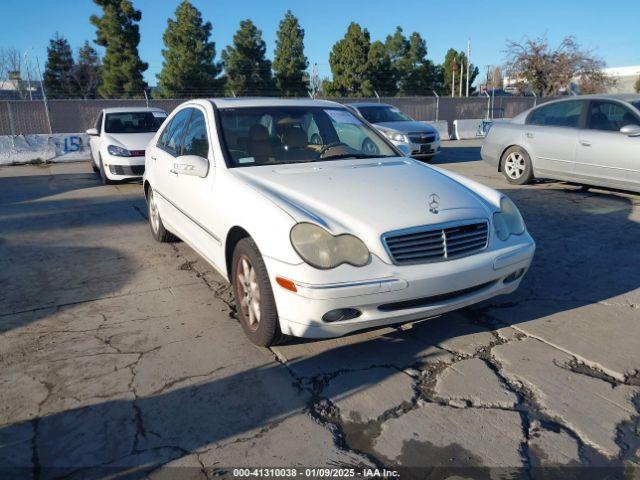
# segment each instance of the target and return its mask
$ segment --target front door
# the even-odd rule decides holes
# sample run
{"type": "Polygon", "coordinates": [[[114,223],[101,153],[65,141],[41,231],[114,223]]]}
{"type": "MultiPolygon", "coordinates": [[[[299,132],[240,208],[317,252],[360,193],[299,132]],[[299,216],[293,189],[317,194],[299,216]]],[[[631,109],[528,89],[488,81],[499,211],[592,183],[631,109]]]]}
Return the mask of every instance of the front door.
{"type": "Polygon", "coordinates": [[[579,131],[578,145],[575,174],[578,179],[588,183],[603,184],[621,188],[629,187],[640,188],[640,137],[630,137],[620,132],[621,127],[628,125],[640,125],[640,118],[623,104],[614,101],[594,100],[589,105],[586,128],[579,131]]]}

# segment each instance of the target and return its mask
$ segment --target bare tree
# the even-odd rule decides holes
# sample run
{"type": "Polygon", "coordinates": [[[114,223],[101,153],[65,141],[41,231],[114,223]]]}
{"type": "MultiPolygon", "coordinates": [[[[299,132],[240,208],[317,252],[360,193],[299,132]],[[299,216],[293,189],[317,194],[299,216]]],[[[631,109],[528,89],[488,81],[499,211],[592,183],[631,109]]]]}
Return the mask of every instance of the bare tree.
{"type": "Polygon", "coordinates": [[[6,80],[15,90],[22,100],[27,99],[29,95],[27,81],[23,79],[22,71],[25,66],[23,60],[22,54],[14,47],[9,47],[7,48],[0,48],[0,79],[6,80]]]}
{"type": "Polygon", "coordinates": [[[495,67],[490,74],[490,78],[488,80],[488,88],[500,89],[504,88],[504,80],[501,68],[499,67],[495,67]]]}
{"type": "Polygon", "coordinates": [[[554,95],[571,88],[571,84],[575,81],[590,92],[603,91],[611,85],[611,81],[603,72],[604,62],[589,51],[583,50],[573,37],[566,37],[556,49],[552,48],[545,37],[533,39],[528,39],[523,42],[508,41],[506,50],[507,60],[507,71],[510,77],[514,78],[516,86],[521,91],[529,88],[539,95],[554,95]]]}

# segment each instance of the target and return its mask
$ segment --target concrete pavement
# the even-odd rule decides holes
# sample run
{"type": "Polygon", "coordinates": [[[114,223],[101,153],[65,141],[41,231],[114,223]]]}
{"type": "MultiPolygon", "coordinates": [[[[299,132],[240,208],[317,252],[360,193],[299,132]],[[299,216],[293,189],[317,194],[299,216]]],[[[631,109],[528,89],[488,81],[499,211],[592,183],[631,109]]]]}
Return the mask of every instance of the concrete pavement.
{"type": "Polygon", "coordinates": [[[478,141],[447,143],[436,163],[506,192],[521,209],[538,246],[535,262],[518,293],[424,322],[325,341],[293,341],[270,350],[251,346],[236,323],[229,286],[184,243],[155,244],[148,229],[140,184],[101,186],[87,164],[0,168],[0,472],[36,478],[119,475],[202,478],[231,474],[234,467],[249,466],[398,466],[439,467],[443,475],[471,466],[478,475],[492,477],[510,469],[529,475],[539,466],[615,466],[640,464],[640,254],[640,196],[548,182],[522,187],[508,186],[496,171],[479,161],[478,141]]]}

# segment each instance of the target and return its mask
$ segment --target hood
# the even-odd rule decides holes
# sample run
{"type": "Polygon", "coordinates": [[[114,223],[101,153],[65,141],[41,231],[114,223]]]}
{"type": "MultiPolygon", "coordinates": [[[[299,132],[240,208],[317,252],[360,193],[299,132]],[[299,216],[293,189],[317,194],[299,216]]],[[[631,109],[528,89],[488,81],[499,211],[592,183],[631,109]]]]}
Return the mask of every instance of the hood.
{"type": "Polygon", "coordinates": [[[406,133],[421,132],[434,133],[436,132],[435,128],[428,124],[422,122],[412,121],[397,121],[395,122],[384,122],[376,123],[375,126],[378,127],[394,130],[401,133],[406,133]]]}
{"type": "Polygon", "coordinates": [[[396,157],[381,159],[344,160],[299,164],[235,168],[231,172],[250,184],[286,211],[298,222],[308,221],[321,225],[334,234],[351,233],[362,239],[373,253],[385,258],[380,236],[386,232],[410,227],[476,218],[488,218],[490,214],[489,206],[468,188],[426,165],[411,159],[396,157]],[[428,204],[431,193],[438,195],[440,205],[436,213],[431,212],[428,204]]]}
{"type": "Polygon", "coordinates": [[[106,144],[119,146],[128,150],[146,150],[148,144],[157,132],[149,132],[147,133],[122,133],[118,134],[108,133],[105,136],[106,144]]]}

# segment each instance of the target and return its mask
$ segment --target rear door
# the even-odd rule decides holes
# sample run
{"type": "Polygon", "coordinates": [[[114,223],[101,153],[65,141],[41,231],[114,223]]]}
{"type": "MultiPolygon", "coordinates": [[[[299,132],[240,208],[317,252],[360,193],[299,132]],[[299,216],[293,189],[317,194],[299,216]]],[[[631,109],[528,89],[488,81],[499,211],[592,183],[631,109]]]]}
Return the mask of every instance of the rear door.
{"type": "Polygon", "coordinates": [[[551,103],[537,108],[530,113],[524,126],[523,143],[531,157],[535,174],[539,176],[549,175],[555,178],[571,178],[574,169],[578,130],[584,115],[585,102],[580,100],[571,100],[551,103]]]}
{"type": "Polygon", "coordinates": [[[179,235],[181,234],[181,225],[183,221],[177,196],[178,189],[177,180],[177,174],[170,172],[173,168],[173,160],[181,155],[183,139],[193,108],[184,108],[176,113],[165,125],[149,157],[149,161],[154,172],[152,182],[152,186],[155,193],[156,203],[158,204],[163,221],[170,230],[179,235]]]}
{"type": "Polygon", "coordinates": [[[634,124],[640,125],[640,119],[635,112],[621,102],[609,100],[594,100],[589,102],[586,125],[584,129],[580,130],[575,171],[577,178],[587,183],[604,184],[623,188],[631,186],[640,188],[640,137],[629,137],[619,132],[623,126],[634,124]]]}

